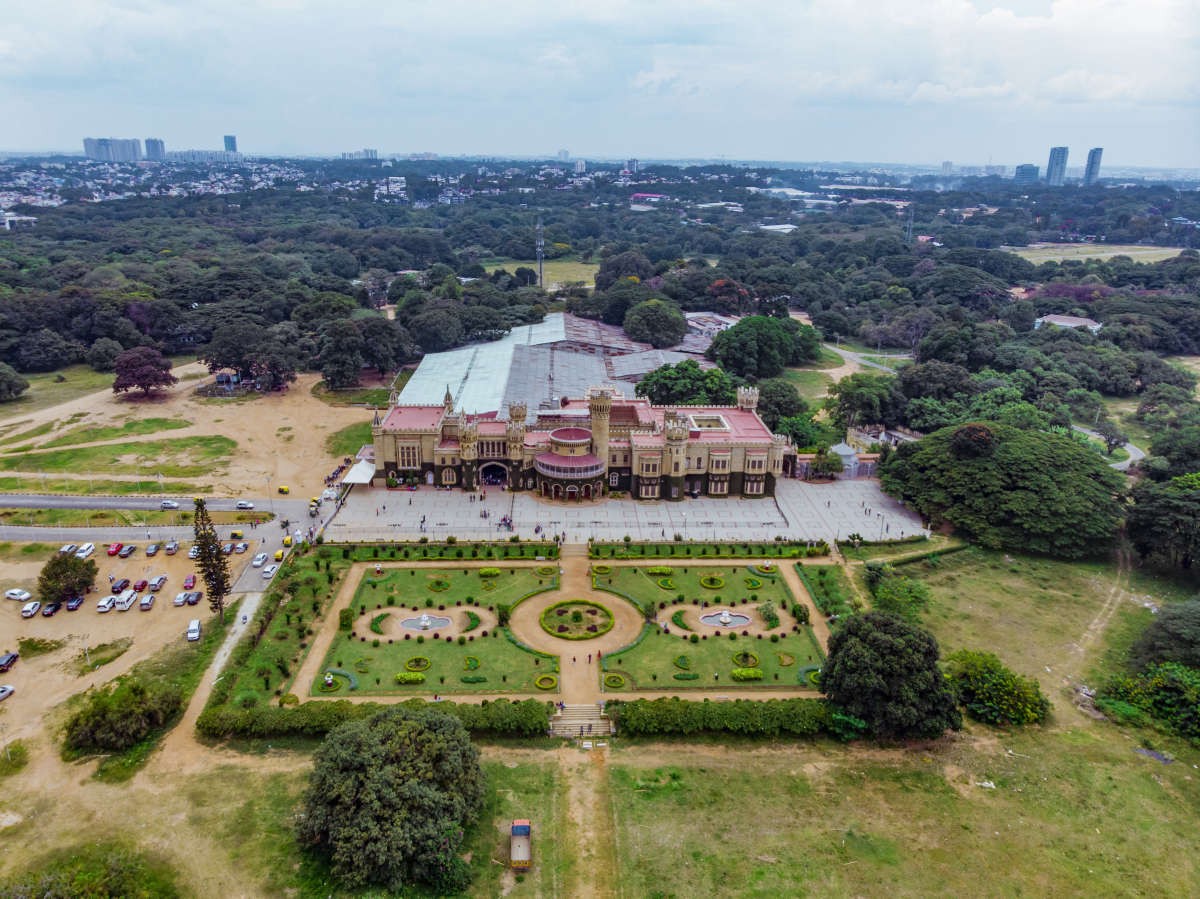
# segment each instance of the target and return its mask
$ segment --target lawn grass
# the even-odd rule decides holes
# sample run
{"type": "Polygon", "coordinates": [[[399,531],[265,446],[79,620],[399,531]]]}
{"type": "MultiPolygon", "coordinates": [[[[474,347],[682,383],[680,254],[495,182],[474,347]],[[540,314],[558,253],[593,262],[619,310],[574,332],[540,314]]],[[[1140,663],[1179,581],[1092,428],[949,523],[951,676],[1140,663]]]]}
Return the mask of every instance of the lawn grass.
{"type": "Polygon", "coordinates": [[[0,438],[0,444],[5,446],[15,444],[41,436],[50,432],[58,425],[57,421],[51,420],[23,431],[15,431],[0,438]]]}
{"type": "Polygon", "coordinates": [[[27,561],[33,559],[47,559],[49,555],[57,550],[60,544],[49,544],[37,542],[24,543],[14,542],[0,542],[0,561],[27,561]]]}
{"type": "MultiPolygon", "coordinates": [[[[565,259],[556,259],[544,261],[544,286],[549,289],[557,285],[564,285],[571,282],[583,282],[585,287],[590,288],[594,286],[595,275],[599,268],[599,263],[583,262],[565,259]]],[[[489,274],[499,268],[503,268],[512,275],[518,267],[525,267],[537,271],[537,260],[516,260],[504,259],[482,263],[489,274]]]]}
{"type": "Polygon", "coordinates": [[[964,545],[964,541],[958,538],[939,534],[933,534],[928,537],[891,541],[883,543],[864,543],[856,547],[852,544],[844,541],[839,542],[838,549],[846,559],[851,561],[890,560],[905,556],[929,552],[955,549],[964,545]]]}
{"type": "Polygon", "coordinates": [[[639,759],[640,747],[619,748],[610,767],[610,811],[615,821],[618,867],[612,876],[629,896],[901,896],[1194,895],[1199,869],[1192,851],[1197,804],[1192,766],[1200,754],[1179,740],[1170,745],[1184,763],[1167,766],[1131,754],[1127,737],[1106,723],[1059,730],[1014,729],[985,747],[968,739],[889,754],[823,745],[758,752],[751,760],[734,749],[664,768],[662,751],[648,764],[639,759]]]}
{"type": "Polygon", "coordinates": [[[450,568],[440,569],[395,567],[388,564],[381,577],[368,572],[359,584],[351,604],[354,611],[375,609],[379,605],[386,606],[389,599],[396,605],[432,609],[441,606],[452,608],[459,604],[466,606],[473,602],[484,607],[506,605],[511,607],[527,595],[558,587],[557,566],[547,566],[547,573],[539,574],[537,568],[505,568],[499,565],[500,575],[495,577],[480,577],[480,568],[450,568]],[[449,584],[443,591],[430,590],[428,585],[438,581],[449,584]]]}
{"type": "Polygon", "coordinates": [[[797,563],[795,568],[818,610],[833,622],[854,613],[858,606],[858,601],[843,569],[836,565],[807,566],[797,563]]]}
{"type": "Polygon", "coordinates": [[[355,457],[362,446],[372,443],[372,423],[368,420],[348,426],[326,436],[324,444],[327,454],[339,459],[346,457],[355,457]]]}
{"type": "Polygon", "coordinates": [[[1176,257],[1182,252],[1182,248],[1158,247],[1139,245],[1100,244],[1051,244],[1003,249],[1035,264],[1050,261],[1098,259],[1103,260],[1119,255],[1130,256],[1135,262],[1154,262],[1176,257]]]}
{"type": "MultiPolygon", "coordinates": [[[[803,399],[811,405],[828,395],[829,389],[833,382],[833,378],[820,370],[812,369],[789,368],[785,370],[783,377],[792,384],[803,399]]],[[[842,358],[838,357],[839,363],[842,358]]]]}
{"type": "Polygon", "coordinates": [[[77,654],[73,660],[74,669],[77,676],[84,676],[101,667],[114,661],[122,655],[131,647],[133,639],[129,637],[123,637],[113,641],[88,648],[86,652],[82,650],[77,654]]]}
{"type": "Polygon", "coordinates": [[[20,739],[9,742],[0,741],[0,746],[4,747],[0,752],[0,778],[10,776],[19,772],[29,763],[29,747],[20,739]]]}
{"type": "Polygon", "coordinates": [[[671,575],[649,574],[648,569],[660,565],[613,567],[610,572],[593,574],[593,584],[596,589],[609,591],[626,597],[644,611],[657,611],[659,619],[670,616],[672,605],[681,595],[686,604],[698,600],[713,606],[729,605],[757,595],[757,600],[749,604],[754,605],[770,600],[780,607],[790,607],[793,599],[781,576],[773,578],[752,572],[749,567],[757,563],[748,562],[728,567],[716,566],[688,566],[684,564],[669,565],[671,575]],[[701,579],[716,578],[724,582],[722,586],[710,588],[702,585],[701,579]],[[659,581],[670,582],[670,587],[660,586],[659,581]]]}
{"type": "Polygon", "coordinates": [[[737,542],[720,543],[704,542],[615,542],[594,541],[589,544],[589,559],[641,559],[670,561],[671,559],[728,557],[733,558],[791,558],[809,555],[826,555],[829,551],[823,542],[811,548],[808,543],[788,541],[755,543],[737,542]]]}
{"type": "Polygon", "coordinates": [[[73,365],[55,372],[43,373],[30,373],[23,375],[31,386],[17,399],[0,404],[0,419],[24,415],[67,402],[88,394],[111,388],[115,375],[111,373],[96,372],[86,365],[73,365]]]}
{"type": "MultiPolygon", "coordinates": [[[[110,510],[0,508],[0,524],[18,526],[73,527],[150,526],[167,526],[186,525],[192,522],[192,511],[150,510],[110,510]]],[[[254,520],[269,521],[274,518],[273,512],[242,512],[218,510],[209,513],[213,524],[234,524],[254,520]]]]}
{"type": "Polygon", "coordinates": [[[0,476],[0,493],[7,492],[24,493],[33,492],[72,495],[110,495],[115,496],[172,494],[189,496],[212,493],[213,488],[211,484],[199,485],[185,482],[165,481],[160,484],[156,479],[147,477],[141,480],[122,481],[98,479],[67,479],[65,475],[77,472],[63,472],[61,479],[35,476],[0,476]]]}
{"type": "Polygon", "coordinates": [[[361,387],[342,389],[330,389],[323,380],[316,382],[311,389],[312,396],[330,405],[363,405],[387,408],[391,390],[401,391],[416,369],[401,369],[395,375],[389,386],[361,387]]]}
{"type": "Polygon", "coordinates": [[[66,645],[66,641],[59,639],[50,639],[31,637],[20,637],[18,641],[18,652],[22,658],[27,659],[56,652],[66,645]]]}
{"type": "Polygon", "coordinates": [[[132,419],[119,426],[105,426],[80,428],[70,431],[43,444],[39,448],[43,449],[62,446],[67,446],[141,435],[189,427],[194,423],[181,419],[159,418],[132,419]]]}
{"type": "Polygon", "coordinates": [[[73,472],[97,472],[115,474],[134,474],[140,471],[168,477],[191,477],[215,474],[225,469],[225,462],[237,448],[237,442],[225,436],[198,436],[183,438],[171,438],[154,441],[123,443],[44,452],[13,454],[0,457],[0,469],[12,471],[73,472]]]}
{"type": "Polygon", "coordinates": [[[870,354],[862,356],[865,361],[881,365],[893,371],[897,370],[903,366],[913,362],[912,358],[896,358],[895,356],[870,354]]]}

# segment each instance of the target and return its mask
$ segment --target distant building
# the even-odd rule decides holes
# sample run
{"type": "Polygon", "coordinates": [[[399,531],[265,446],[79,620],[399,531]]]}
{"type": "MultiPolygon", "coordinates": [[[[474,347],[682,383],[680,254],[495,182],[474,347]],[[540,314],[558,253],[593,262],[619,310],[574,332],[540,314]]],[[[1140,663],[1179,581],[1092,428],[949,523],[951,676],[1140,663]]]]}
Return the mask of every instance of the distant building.
{"type": "Polygon", "coordinates": [[[8,231],[15,230],[30,229],[36,227],[37,217],[33,216],[23,215],[6,211],[2,213],[2,219],[3,229],[8,231]]]}
{"type": "Polygon", "coordinates": [[[582,174],[586,173],[587,167],[586,161],[578,158],[574,163],[574,174],[582,174]]]}
{"type": "Polygon", "coordinates": [[[941,175],[944,177],[950,177],[953,173],[953,165],[952,161],[943,161],[941,165],[941,175]]]}
{"type": "Polygon", "coordinates": [[[984,167],[984,172],[985,176],[995,176],[1004,177],[1007,173],[1007,167],[1003,165],[988,165],[984,167]]]}
{"type": "Polygon", "coordinates": [[[87,158],[99,161],[116,162],[138,162],[142,157],[141,141],[138,139],[96,138],[85,138],[83,141],[85,154],[87,158]]]}
{"type": "Polygon", "coordinates": [[[1015,184],[1024,185],[1037,184],[1039,177],[1039,167],[1032,164],[1024,164],[1016,166],[1013,180],[1015,184]]]}
{"type": "Polygon", "coordinates": [[[1086,167],[1084,177],[1084,186],[1090,186],[1096,184],[1099,179],[1103,148],[1098,147],[1090,150],[1088,154],[1086,167]]]}
{"type": "Polygon", "coordinates": [[[1073,329],[1084,328],[1095,334],[1102,328],[1102,324],[1089,318],[1055,314],[1050,314],[1035,319],[1035,330],[1045,325],[1073,329]]]}
{"type": "Polygon", "coordinates": [[[626,166],[626,170],[631,173],[638,173],[640,166],[639,160],[635,158],[631,158],[627,160],[626,166]]]}
{"type": "Polygon", "coordinates": [[[570,152],[566,149],[559,149],[557,153],[557,159],[560,161],[565,162],[570,159],[570,152]]]}
{"type": "Polygon", "coordinates": [[[228,153],[238,153],[237,143],[237,139],[235,135],[224,135],[224,150],[228,153]]]}
{"type": "Polygon", "coordinates": [[[361,150],[340,153],[342,160],[374,160],[378,158],[378,150],[365,148],[361,150]]]}
{"type": "Polygon", "coordinates": [[[1053,187],[1060,187],[1064,185],[1069,148],[1064,146],[1051,148],[1047,169],[1047,185],[1053,187]]]}
{"type": "Polygon", "coordinates": [[[147,138],[145,141],[145,159],[152,161],[164,161],[166,157],[165,145],[163,140],[155,138],[147,138]]]}

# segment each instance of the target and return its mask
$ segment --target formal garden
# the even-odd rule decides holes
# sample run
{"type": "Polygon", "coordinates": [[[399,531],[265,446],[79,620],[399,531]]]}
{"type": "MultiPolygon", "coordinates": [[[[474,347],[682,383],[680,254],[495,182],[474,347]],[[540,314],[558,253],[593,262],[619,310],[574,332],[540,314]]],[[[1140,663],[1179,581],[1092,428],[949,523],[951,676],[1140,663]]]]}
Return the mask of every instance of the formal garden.
{"type": "Polygon", "coordinates": [[[589,542],[589,557],[593,559],[615,559],[619,560],[665,558],[763,557],[772,558],[798,558],[829,555],[829,546],[823,541],[726,542],[716,543],[685,541],[678,537],[674,542],[641,542],[628,539],[613,542],[595,541],[589,542]]]}

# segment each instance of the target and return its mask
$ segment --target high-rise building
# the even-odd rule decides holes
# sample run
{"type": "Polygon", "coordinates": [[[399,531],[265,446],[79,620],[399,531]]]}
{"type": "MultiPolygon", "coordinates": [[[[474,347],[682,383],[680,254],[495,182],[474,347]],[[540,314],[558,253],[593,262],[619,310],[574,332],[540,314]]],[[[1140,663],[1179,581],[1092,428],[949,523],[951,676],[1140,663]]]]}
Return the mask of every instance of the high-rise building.
{"type": "Polygon", "coordinates": [[[1013,180],[1015,184],[1023,185],[1036,184],[1039,177],[1039,167],[1032,164],[1025,164],[1016,166],[1013,180]]]}
{"type": "Polygon", "coordinates": [[[639,159],[634,158],[627,159],[626,170],[631,173],[637,173],[639,170],[639,159]]]}
{"type": "Polygon", "coordinates": [[[997,176],[1004,177],[1007,173],[1007,167],[1003,165],[993,165],[989,164],[984,167],[984,172],[986,176],[997,176]]]}
{"type": "Polygon", "coordinates": [[[156,138],[147,138],[145,141],[145,159],[152,161],[162,161],[166,158],[164,141],[156,138]]]}
{"type": "Polygon", "coordinates": [[[943,161],[941,165],[941,175],[944,177],[950,177],[953,173],[953,165],[952,161],[943,161]]]}
{"type": "Polygon", "coordinates": [[[83,142],[85,154],[89,159],[112,162],[137,162],[142,158],[141,141],[138,139],[96,138],[85,138],[83,142]]]}
{"type": "Polygon", "coordinates": [[[1064,186],[1069,148],[1064,146],[1051,148],[1047,169],[1047,185],[1054,187],[1064,186]]]}
{"type": "Polygon", "coordinates": [[[586,173],[587,167],[586,161],[582,159],[578,159],[574,161],[574,174],[582,174],[586,173]]]}
{"type": "Polygon", "coordinates": [[[238,152],[237,143],[237,139],[235,135],[224,135],[224,148],[225,152],[234,153],[238,152]]]}
{"type": "Polygon", "coordinates": [[[1090,186],[1096,184],[1099,179],[1103,148],[1098,147],[1090,150],[1088,154],[1086,167],[1084,177],[1084,186],[1090,186]]]}
{"type": "Polygon", "coordinates": [[[566,149],[560,149],[557,153],[557,157],[558,161],[564,162],[569,161],[570,157],[570,152],[566,149]]]}

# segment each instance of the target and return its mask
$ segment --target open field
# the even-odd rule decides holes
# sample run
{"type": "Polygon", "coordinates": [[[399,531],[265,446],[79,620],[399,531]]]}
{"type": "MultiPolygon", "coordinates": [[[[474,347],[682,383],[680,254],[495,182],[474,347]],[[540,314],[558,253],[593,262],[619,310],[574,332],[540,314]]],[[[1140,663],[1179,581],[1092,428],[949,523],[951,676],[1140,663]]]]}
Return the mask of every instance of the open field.
{"type": "MultiPolygon", "coordinates": [[[[551,289],[573,282],[583,282],[586,288],[594,287],[594,277],[599,268],[599,263],[588,263],[563,259],[544,261],[544,279],[546,288],[551,289]]],[[[523,261],[503,260],[499,261],[484,262],[484,267],[490,273],[502,267],[511,274],[519,267],[527,267],[537,272],[537,260],[523,261]]]]}
{"type": "MultiPolygon", "coordinates": [[[[334,458],[354,457],[363,446],[372,442],[371,420],[367,420],[350,425],[338,431],[328,435],[325,439],[325,448],[327,453],[334,458]]],[[[386,404],[386,396],[384,402],[386,404]]]]}
{"type": "Polygon", "coordinates": [[[962,546],[963,540],[933,533],[930,537],[916,540],[896,541],[886,543],[862,544],[856,548],[853,544],[844,541],[838,544],[839,550],[848,561],[889,560],[899,557],[921,553],[945,550],[962,546]]]}
{"type": "Polygon", "coordinates": [[[90,393],[111,388],[115,375],[111,373],[95,372],[88,366],[80,364],[67,367],[56,372],[23,374],[31,386],[16,400],[0,404],[0,420],[26,415],[63,403],[75,400],[90,393]]]}
{"type": "Polygon", "coordinates": [[[783,377],[790,382],[805,401],[812,406],[828,395],[829,388],[834,382],[833,378],[821,370],[815,369],[791,368],[785,370],[783,377]]]}
{"type": "Polygon", "coordinates": [[[1119,255],[1127,256],[1138,262],[1155,262],[1177,256],[1182,250],[1178,248],[1135,245],[1097,244],[1033,244],[1026,247],[1004,247],[1000,248],[1036,264],[1049,261],[1062,261],[1068,259],[1106,259],[1119,255]]]}
{"type": "Polygon", "coordinates": [[[79,428],[68,432],[40,445],[43,448],[75,445],[149,434],[167,430],[174,430],[191,426],[193,423],[188,420],[150,417],[143,419],[131,419],[120,425],[79,428]]]}
{"type": "Polygon", "coordinates": [[[97,472],[115,474],[134,474],[141,470],[171,477],[185,477],[219,473],[227,467],[229,457],[238,446],[237,442],[227,437],[213,436],[169,438],[155,441],[117,443],[42,452],[28,452],[0,456],[0,469],[12,471],[79,472],[97,472]]]}
{"type": "Polygon", "coordinates": [[[32,492],[71,495],[102,495],[113,496],[136,495],[182,495],[189,496],[213,493],[213,485],[178,481],[162,481],[143,475],[142,479],[112,480],[93,478],[69,480],[64,472],[53,476],[28,475],[22,476],[0,476],[0,493],[27,493],[32,492]]]}
{"type": "MultiPolygon", "coordinates": [[[[70,527],[148,526],[152,527],[190,525],[193,520],[193,512],[186,510],[179,511],[159,510],[99,510],[4,508],[0,507],[0,524],[21,526],[70,527]]],[[[252,521],[272,521],[275,516],[270,512],[241,512],[222,510],[215,510],[209,513],[212,523],[217,525],[226,524],[248,523],[252,521]]]]}
{"type": "Polygon", "coordinates": [[[364,372],[362,376],[363,384],[357,388],[343,389],[329,389],[323,380],[315,382],[310,390],[312,396],[330,405],[360,405],[386,407],[392,389],[401,391],[416,369],[408,368],[399,370],[393,377],[378,378],[375,373],[364,372]]]}

